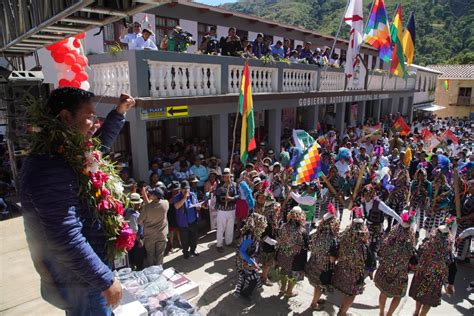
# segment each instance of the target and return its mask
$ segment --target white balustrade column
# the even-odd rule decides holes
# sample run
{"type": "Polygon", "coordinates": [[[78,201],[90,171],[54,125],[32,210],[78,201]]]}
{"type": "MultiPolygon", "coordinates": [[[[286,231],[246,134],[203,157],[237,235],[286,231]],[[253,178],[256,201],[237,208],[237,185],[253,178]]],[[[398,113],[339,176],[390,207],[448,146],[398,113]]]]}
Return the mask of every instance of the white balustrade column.
{"type": "Polygon", "coordinates": [[[358,102],[357,113],[357,123],[362,124],[363,124],[365,119],[365,115],[366,105],[368,101],[360,101],[362,102],[358,102]]]}
{"type": "Polygon", "coordinates": [[[345,125],[345,117],[346,107],[346,103],[337,103],[336,106],[336,113],[335,124],[335,128],[337,132],[342,133],[344,129],[345,125]]]}
{"type": "Polygon", "coordinates": [[[282,113],[281,109],[274,109],[268,110],[269,128],[268,132],[269,140],[269,147],[277,153],[281,152],[280,151],[281,141],[282,119],[282,113]]]}
{"type": "Polygon", "coordinates": [[[127,114],[130,124],[130,131],[131,147],[133,166],[133,174],[134,178],[138,180],[142,180],[146,181],[148,178],[148,172],[149,168],[148,155],[147,136],[146,121],[141,120],[140,115],[140,108],[132,108],[127,114]]]}
{"type": "Polygon", "coordinates": [[[229,150],[229,146],[228,141],[229,141],[228,130],[229,121],[228,117],[228,113],[223,113],[212,116],[212,142],[213,154],[221,159],[221,168],[227,167],[229,158],[228,155],[229,150]]]}

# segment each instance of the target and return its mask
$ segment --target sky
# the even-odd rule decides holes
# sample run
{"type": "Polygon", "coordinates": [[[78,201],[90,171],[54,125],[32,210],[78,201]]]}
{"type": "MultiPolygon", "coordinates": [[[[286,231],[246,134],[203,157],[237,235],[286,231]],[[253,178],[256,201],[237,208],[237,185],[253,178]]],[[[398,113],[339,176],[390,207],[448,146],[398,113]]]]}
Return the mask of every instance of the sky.
{"type": "Polygon", "coordinates": [[[195,2],[201,3],[209,5],[219,5],[225,3],[232,3],[238,1],[236,0],[195,0],[195,2]]]}

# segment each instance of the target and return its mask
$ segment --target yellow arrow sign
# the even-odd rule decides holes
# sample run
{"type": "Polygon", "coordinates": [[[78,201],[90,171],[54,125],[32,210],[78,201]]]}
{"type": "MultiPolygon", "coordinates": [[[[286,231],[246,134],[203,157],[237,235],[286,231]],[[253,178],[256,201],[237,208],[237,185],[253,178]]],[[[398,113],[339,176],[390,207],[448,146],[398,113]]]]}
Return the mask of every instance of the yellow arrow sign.
{"type": "Polygon", "coordinates": [[[188,110],[188,106],[169,106],[167,107],[166,116],[169,117],[182,117],[187,116],[189,115],[188,110]]]}

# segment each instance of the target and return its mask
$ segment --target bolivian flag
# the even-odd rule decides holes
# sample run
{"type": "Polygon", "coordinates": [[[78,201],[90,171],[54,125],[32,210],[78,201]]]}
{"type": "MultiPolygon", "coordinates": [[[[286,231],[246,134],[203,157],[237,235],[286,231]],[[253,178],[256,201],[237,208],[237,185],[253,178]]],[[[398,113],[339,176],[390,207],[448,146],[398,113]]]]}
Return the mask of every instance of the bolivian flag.
{"type": "Polygon", "coordinates": [[[391,26],[391,30],[390,31],[392,39],[392,43],[394,43],[392,54],[392,59],[390,71],[392,74],[396,75],[405,79],[407,74],[405,64],[403,51],[402,38],[403,34],[402,29],[402,9],[401,4],[399,4],[397,10],[394,20],[391,26]]]}
{"type": "Polygon", "coordinates": [[[255,126],[254,121],[253,105],[251,88],[250,75],[248,64],[246,62],[244,69],[242,77],[239,101],[240,114],[242,115],[242,127],[241,131],[240,152],[241,163],[245,164],[248,157],[248,153],[256,148],[256,143],[254,135],[254,130],[255,126]]]}
{"type": "Polygon", "coordinates": [[[407,64],[410,65],[413,63],[414,54],[415,50],[415,22],[414,13],[412,13],[410,17],[406,28],[404,33],[402,42],[403,46],[403,51],[406,58],[407,64]]]}

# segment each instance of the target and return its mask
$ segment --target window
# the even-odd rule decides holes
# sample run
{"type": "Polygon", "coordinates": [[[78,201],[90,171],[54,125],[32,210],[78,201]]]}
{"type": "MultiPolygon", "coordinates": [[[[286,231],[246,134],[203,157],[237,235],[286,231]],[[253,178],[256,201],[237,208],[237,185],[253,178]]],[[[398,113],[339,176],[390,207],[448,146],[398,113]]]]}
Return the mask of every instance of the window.
{"type": "Polygon", "coordinates": [[[427,79],[428,78],[424,77],[423,84],[423,91],[426,91],[427,79]]]}
{"type": "Polygon", "coordinates": [[[421,76],[419,76],[418,79],[418,86],[417,90],[420,91],[421,91],[421,76]]]}
{"type": "Polygon", "coordinates": [[[174,27],[178,25],[179,23],[178,19],[177,19],[162,17],[157,16],[156,19],[156,43],[158,47],[165,35],[166,35],[171,38],[172,32],[174,27]]]}
{"type": "Polygon", "coordinates": [[[457,104],[463,106],[470,106],[471,102],[472,88],[470,87],[460,87],[459,90],[458,99],[457,104]]]}
{"type": "Polygon", "coordinates": [[[246,40],[248,40],[248,31],[241,30],[237,29],[236,31],[237,37],[238,35],[241,40],[241,41],[246,40]]]}
{"type": "MultiPolygon", "coordinates": [[[[119,39],[120,36],[123,28],[123,24],[121,21],[117,22],[116,22],[108,24],[104,26],[103,33],[104,51],[108,51],[108,47],[116,45],[117,45],[118,42],[122,47],[126,47],[126,44],[122,44],[119,39]]],[[[126,22],[130,22],[132,21],[128,21],[126,22]]]]}
{"type": "Polygon", "coordinates": [[[204,36],[209,33],[211,27],[216,27],[216,25],[206,24],[202,23],[198,23],[198,33],[196,41],[197,41],[198,45],[201,43],[204,36]]]}
{"type": "Polygon", "coordinates": [[[376,65],[378,57],[376,56],[372,56],[372,64],[371,68],[372,70],[376,69],[376,65]]]}

